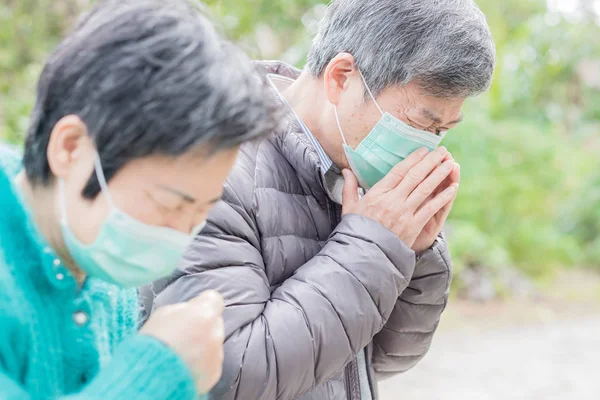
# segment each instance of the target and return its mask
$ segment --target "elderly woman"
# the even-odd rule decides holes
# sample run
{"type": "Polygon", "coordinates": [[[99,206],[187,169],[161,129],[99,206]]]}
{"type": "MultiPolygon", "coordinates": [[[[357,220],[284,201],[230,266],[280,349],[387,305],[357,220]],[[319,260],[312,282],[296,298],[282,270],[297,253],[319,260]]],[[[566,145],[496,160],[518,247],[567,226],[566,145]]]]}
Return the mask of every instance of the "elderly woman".
{"type": "Polygon", "coordinates": [[[215,289],[224,294],[226,335],[224,377],[212,393],[215,399],[262,400],[371,400],[377,398],[376,377],[388,377],[413,367],[427,352],[448,298],[451,264],[442,229],[456,195],[460,177],[459,168],[446,149],[438,146],[444,134],[459,124],[464,100],[487,89],[493,76],[495,48],[484,16],[472,0],[334,0],[328,9],[310,51],[304,72],[276,63],[258,65],[261,72],[270,76],[274,95],[290,108],[288,125],[259,142],[242,146],[241,155],[228,180],[222,200],[209,215],[207,229],[195,240],[173,278],[154,283],[154,308],[193,298],[204,290],[215,289]],[[359,198],[358,187],[367,194],[359,198]]]}
{"type": "Polygon", "coordinates": [[[163,309],[137,333],[137,287],[170,274],[217,199],[241,143],[266,133],[276,126],[272,105],[264,100],[264,85],[254,78],[251,64],[217,36],[208,20],[181,0],[109,1],[102,2],[53,53],[43,71],[23,155],[0,146],[0,399],[7,400],[70,399],[137,400],[194,400],[209,390],[220,377],[223,355],[222,297],[210,292],[187,303],[163,309]]]}

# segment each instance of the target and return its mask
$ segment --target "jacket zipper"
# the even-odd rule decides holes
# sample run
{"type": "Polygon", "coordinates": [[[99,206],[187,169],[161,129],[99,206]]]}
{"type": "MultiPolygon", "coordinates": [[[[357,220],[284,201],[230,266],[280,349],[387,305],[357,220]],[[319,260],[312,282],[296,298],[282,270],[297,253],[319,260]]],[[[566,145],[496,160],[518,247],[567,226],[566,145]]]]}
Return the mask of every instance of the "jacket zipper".
{"type": "Polygon", "coordinates": [[[347,397],[348,400],[353,400],[352,397],[352,386],[350,380],[350,373],[352,369],[352,363],[351,363],[346,366],[344,376],[345,374],[345,382],[347,397]]]}
{"type": "MultiPolygon", "coordinates": [[[[353,379],[359,379],[355,374],[356,369],[355,366],[356,362],[357,362],[355,357],[345,368],[344,374],[345,378],[345,384],[346,388],[347,400],[360,400],[355,398],[352,385],[353,379]]],[[[341,220],[341,207],[337,206],[332,202],[328,200],[328,202],[331,218],[333,223],[332,226],[332,232],[337,226],[341,220]]]]}
{"type": "Polygon", "coordinates": [[[347,393],[347,400],[361,400],[361,396],[360,381],[358,374],[358,369],[357,360],[355,357],[347,366],[345,370],[346,381],[347,393]]]}

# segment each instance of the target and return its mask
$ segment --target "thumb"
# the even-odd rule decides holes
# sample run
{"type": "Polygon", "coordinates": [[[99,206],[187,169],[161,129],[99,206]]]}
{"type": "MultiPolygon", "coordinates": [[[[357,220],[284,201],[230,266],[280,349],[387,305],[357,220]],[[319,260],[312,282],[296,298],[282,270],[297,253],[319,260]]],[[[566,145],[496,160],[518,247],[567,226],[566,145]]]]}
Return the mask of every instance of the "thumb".
{"type": "Polygon", "coordinates": [[[352,171],[348,169],[344,169],[342,172],[344,179],[344,184],[342,192],[342,214],[344,215],[351,212],[358,201],[358,183],[356,178],[352,171]]]}

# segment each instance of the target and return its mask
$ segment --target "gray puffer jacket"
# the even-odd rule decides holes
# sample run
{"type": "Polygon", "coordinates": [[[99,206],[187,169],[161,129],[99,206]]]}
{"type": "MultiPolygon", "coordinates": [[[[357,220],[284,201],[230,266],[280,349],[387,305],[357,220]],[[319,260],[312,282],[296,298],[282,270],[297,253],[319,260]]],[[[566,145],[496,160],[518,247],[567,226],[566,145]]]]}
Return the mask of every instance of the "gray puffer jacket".
{"type": "MultiPolygon", "coordinates": [[[[450,260],[443,237],[438,238],[434,246],[417,260],[414,252],[390,231],[375,221],[356,215],[341,216],[341,207],[329,199],[324,189],[317,154],[296,122],[291,118],[286,128],[261,141],[244,145],[225,187],[223,200],[210,213],[207,226],[194,242],[174,276],[143,289],[141,293],[146,310],[191,299],[206,289],[218,290],[224,297],[226,306],[224,317],[226,328],[225,358],[223,378],[212,394],[212,399],[243,400],[361,400],[361,391],[356,355],[366,347],[369,391],[377,399],[375,375],[385,377],[408,370],[416,364],[427,352],[447,300],[451,273],[450,260]]],[[[294,76],[296,71],[280,64],[271,63],[260,66],[263,71],[294,76]]]]}

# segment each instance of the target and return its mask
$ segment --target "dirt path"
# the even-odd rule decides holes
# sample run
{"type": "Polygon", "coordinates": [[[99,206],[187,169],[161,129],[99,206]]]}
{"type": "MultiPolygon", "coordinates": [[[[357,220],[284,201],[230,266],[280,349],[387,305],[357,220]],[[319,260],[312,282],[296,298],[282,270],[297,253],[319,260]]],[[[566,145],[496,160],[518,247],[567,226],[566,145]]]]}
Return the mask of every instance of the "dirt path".
{"type": "Polygon", "coordinates": [[[506,327],[479,332],[442,331],[438,335],[429,354],[417,367],[403,375],[380,383],[381,400],[560,400],[600,400],[600,315],[572,320],[565,320],[534,324],[530,326],[506,327]]]}

